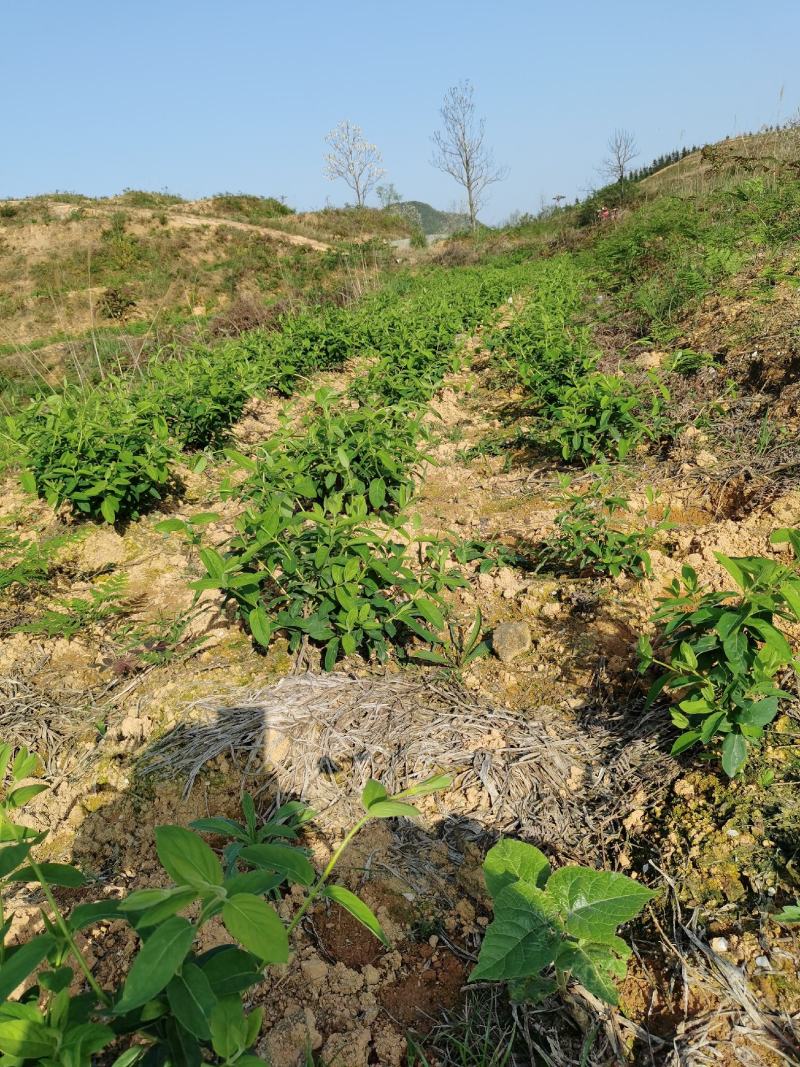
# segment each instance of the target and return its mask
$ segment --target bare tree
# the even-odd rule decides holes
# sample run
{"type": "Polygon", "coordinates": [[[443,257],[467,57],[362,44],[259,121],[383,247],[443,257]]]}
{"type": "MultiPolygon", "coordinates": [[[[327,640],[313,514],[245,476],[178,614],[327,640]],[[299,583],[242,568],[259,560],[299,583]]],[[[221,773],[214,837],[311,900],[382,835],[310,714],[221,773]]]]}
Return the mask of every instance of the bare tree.
{"type": "Polygon", "coordinates": [[[382,156],[376,145],[364,140],[361,128],[345,119],[326,135],[325,140],[331,150],[325,155],[325,175],[330,180],[343,180],[355,194],[357,206],[363,206],[369,192],[386,172],[381,166],[382,156]]]}
{"type": "Polygon", "coordinates": [[[634,134],[627,130],[619,128],[613,131],[607,145],[609,155],[604,159],[602,169],[604,174],[616,182],[624,181],[628,164],[638,155],[639,151],[634,134]]]}
{"type": "Polygon", "coordinates": [[[447,90],[440,112],[443,127],[433,135],[434,154],[431,161],[433,165],[456,180],[466,191],[467,207],[471,228],[476,230],[478,213],[484,202],[484,193],[488,186],[505,178],[508,172],[506,168],[495,166],[492,151],[485,145],[485,119],[476,117],[473,87],[468,80],[447,90]]]}

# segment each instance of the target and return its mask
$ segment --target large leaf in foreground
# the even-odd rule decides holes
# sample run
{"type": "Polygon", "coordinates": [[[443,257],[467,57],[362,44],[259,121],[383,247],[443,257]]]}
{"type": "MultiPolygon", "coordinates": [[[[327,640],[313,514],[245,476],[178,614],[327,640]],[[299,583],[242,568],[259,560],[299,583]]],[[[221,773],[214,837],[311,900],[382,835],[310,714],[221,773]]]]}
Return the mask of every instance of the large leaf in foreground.
{"type": "Polygon", "coordinates": [[[175,916],[163,923],[143,944],[129,971],[121,998],[115,1009],[120,1013],[125,1013],[143,1005],[163,990],[178,970],[191,947],[195,932],[194,927],[185,919],[175,916]]]}
{"type": "Polygon", "coordinates": [[[483,868],[487,889],[494,898],[503,887],[517,880],[523,881],[543,889],[550,874],[550,865],[543,853],[535,847],[513,839],[503,839],[487,853],[483,868]]]}
{"type": "Polygon", "coordinates": [[[618,926],[636,916],[644,905],[654,894],[636,881],[622,874],[570,866],[557,870],[547,882],[547,892],[559,906],[564,916],[566,931],[577,938],[607,942],[615,936],[618,926]]]}
{"type": "Polygon", "coordinates": [[[558,918],[558,910],[546,893],[526,882],[518,881],[502,888],[494,900],[495,918],[487,930],[477,965],[470,975],[470,982],[480,979],[499,980],[525,977],[536,974],[554,959],[563,937],[558,918]]]}

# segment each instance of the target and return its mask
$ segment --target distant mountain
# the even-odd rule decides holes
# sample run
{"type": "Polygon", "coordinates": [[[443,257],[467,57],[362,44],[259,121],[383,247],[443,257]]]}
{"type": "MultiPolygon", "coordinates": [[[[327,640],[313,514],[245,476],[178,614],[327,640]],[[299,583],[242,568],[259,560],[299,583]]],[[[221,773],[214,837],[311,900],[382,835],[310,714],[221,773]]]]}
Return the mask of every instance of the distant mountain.
{"type": "Polygon", "coordinates": [[[413,200],[393,204],[384,209],[389,213],[399,215],[415,226],[419,227],[426,235],[452,233],[467,229],[469,225],[469,218],[467,214],[441,211],[424,202],[413,200]]]}

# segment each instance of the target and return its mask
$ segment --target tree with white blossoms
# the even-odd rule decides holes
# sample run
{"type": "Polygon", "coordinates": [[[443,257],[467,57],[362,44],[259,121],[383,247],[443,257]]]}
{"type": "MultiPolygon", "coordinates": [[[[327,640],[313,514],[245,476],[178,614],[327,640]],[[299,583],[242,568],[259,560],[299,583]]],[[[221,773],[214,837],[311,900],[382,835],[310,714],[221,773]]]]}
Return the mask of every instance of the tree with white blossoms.
{"type": "Polygon", "coordinates": [[[382,156],[376,145],[365,141],[361,127],[344,119],[326,135],[325,140],[330,149],[325,158],[325,175],[330,180],[343,180],[355,194],[356,203],[359,207],[363,206],[369,192],[386,172],[381,166],[382,156]]]}

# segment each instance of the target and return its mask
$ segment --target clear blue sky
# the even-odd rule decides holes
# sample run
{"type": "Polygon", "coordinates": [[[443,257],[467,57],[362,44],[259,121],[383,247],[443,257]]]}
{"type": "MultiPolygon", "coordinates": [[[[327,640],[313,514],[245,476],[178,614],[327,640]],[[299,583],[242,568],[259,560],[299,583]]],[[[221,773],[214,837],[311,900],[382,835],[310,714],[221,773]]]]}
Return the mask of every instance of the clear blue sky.
{"type": "Polygon", "coordinates": [[[409,0],[405,2],[229,0],[0,0],[0,102],[0,197],[29,195],[59,189],[106,196],[126,187],[175,191],[192,198],[227,190],[284,196],[301,209],[346,201],[347,189],[322,177],[323,135],[343,117],[358,123],[383,152],[388,175],[406,198],[424,199],[447,209],[459,196],[457,185],[430,167],[430,135],[437,125],[437,110],[447,86],[470,77],[498,160],[511,168],[508,181],[493,187],[484,218],[496,222],[514,209],[537,210],[541,196],[577,195],[593,184],[609,133],[616,125],[632,129],[638,138],[641,163],[684,143],[699,143],[787,118],[800,104],[800,0],[605,0],[494,0],[409,0]]]}

